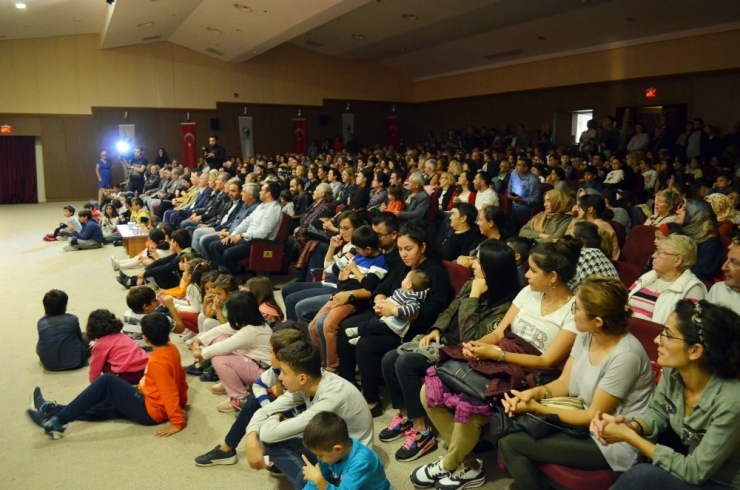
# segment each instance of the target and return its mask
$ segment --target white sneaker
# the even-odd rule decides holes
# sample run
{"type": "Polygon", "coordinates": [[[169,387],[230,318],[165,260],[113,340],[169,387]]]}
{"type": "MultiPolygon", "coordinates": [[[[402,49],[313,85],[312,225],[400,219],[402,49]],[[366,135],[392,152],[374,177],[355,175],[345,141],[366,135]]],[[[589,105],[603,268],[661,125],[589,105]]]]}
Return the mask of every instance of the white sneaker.
{"type": "Polygon", "coordinates": [[[195,332],[186,329],[186,332],[182,334],[181,335],[182,340],[186,342],[192,339],[196,336],[195,332]]]}
{"type": "Polygon", "coordinates": [[[478,487],[482,486],[486,481],[485,471],[481,460],[476,460],[481,468],[477,470],[462,464],[451,474],[438,480],[434,487],[439,490],[459,490],[478,487]]]}
{"type": "Polygon", "coordinates": [[[348,339],[348,343],[351,345],[356,346],[360,338],[361,337],[353,337],[348,339]]]}
{"type": "Polygon", "coordinates": [[[410,475],[410,480],[416,488],[434,488],[437,481],[448,476],[452,473],[446,470],[445,470],[442,463],[444,456],[440,456],[438,460],[428,464],[419,467],[412,471],[410,475]]]}
{"type": "Polygon", "coordinates": [[[357,327],[350,327],[345,329],[345,333],[347,337],[351,338],[353,337],[357,337],[359,334],[359,328],[357,327]]]}
{"type": "Polygon", "coordinates": [[[117,260],[116,260],[114,256],[112,256],[110,257],[112,266],[114,271],[119,271],[120,269],[120,267],[117,260]]]}

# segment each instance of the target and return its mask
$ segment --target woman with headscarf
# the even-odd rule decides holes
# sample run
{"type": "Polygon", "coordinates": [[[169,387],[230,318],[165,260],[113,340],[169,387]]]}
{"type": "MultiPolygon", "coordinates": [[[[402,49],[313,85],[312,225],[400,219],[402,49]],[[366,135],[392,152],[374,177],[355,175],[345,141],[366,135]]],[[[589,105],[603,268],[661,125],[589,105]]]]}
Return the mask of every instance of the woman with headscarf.
{"type": "Polygon", "coordinates": [[[538,241],[551,241],[562,237],[566,232],[571,221],[571,216],[565,214],[572,208],[572,201],[569,195],[563,191],[555,190],[551,190],[545,193],[544,202],[544,211],[536,215],[527,223],[521,229],[519,235],[528,238],[534,239],[538,241]]]}
{"type": "Polygon", "coordinates": [[[687,200],[678,208],[676,223],[682,227],[682,233],[692,239],[697,244],[697,255],[696,262],[691,268],[691,272],[702,281],[711,281],[718,274],[722,258],[722,245],[716,233],[717,220],[709,203],[700,199],[692,198],[687,200]]]}
{"type": "Polygon", "coordinates": [[[716,216],[718,235],[721,237],[731,237],[739,218],[729,197],[720,193],[716,193],[705,197],[705,201],[709,203],[716,216]]]}

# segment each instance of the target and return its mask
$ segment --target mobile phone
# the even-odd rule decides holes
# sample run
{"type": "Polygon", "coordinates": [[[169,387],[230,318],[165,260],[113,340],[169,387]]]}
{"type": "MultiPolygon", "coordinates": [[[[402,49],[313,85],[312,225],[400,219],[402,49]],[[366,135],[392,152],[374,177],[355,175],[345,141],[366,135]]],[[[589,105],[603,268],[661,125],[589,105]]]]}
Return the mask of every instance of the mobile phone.
{"type": "Polygon", "coordinates": [[[517,194],[513,192],[512,192],[509,194],[513,197],[519,197],[518,194],[517,194]]]}

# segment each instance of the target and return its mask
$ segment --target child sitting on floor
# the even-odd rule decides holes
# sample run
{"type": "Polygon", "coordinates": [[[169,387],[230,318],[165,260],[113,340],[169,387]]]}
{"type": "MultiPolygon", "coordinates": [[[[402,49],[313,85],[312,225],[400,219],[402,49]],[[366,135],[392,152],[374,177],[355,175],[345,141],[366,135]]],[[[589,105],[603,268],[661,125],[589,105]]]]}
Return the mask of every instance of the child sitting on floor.
{"type": "MultiPolygon", "coordinates": [[[[187,261],[183,273],[183,277],[188,279],[188,283],[184,297],[179,298],[173,298],[174,305],[183,320],[184,325],[187,331],[183,336],[183,340],[187,341],[198,333],[198,316],[202,309],[203,296],[201,288],[202,276],[206,273],[210,271],[210,263],[198,258],[187,261]]],[[[162,302],[167,295],[162,294],[158,296],[162,302]]]]}
{"type": "Polygon", "coordinates": [[[45,294],[43,300],[45,315],[38,322],[37,326],[39,339],[37,344],[36,351],[42,364],[47,370],[56,371],[77,369],[87,365],[88,349],[88,341],[83,337],[77,315],[66,313],[68,301],[68,295],[63,291],[54,289],[45,294]]]}
{"type": "Polygon", "coordinates": [[[154,433],[158,437],[167,437],[182,430],[187,422],[183,409],[187,403],[187,385],[178,350],[169,340],[170,322],[164,314],[154,313],[142,318],[141,325],[143,337],[153,350],[142,379],[137,388],[114,375],[104,375],[98,378],[66,406],[46,401],[37,386],[32,393],[33,407],[27,411],[32,420],[45,430],[46,434],[54,440],[62,437],[69,423],[75,420],[105,420],[121,418],[132,420],[143,425],[157,425],[168,419],[170,424],[154,433]]]}
{"type": "Polygon", "coordinates": [[[66,240],[73,235],[73,232],[81,230],[82,226],[75,215],[76,210],[72,203],[63,207],[63,214],[65,218],[65,221],[60,223],[58,227],[51,233],[46,235],[43,239],[45,241],[56,241],[57,239],[66,240]]]}
{"type": "Polygon", "coordinates": [[[119,377],[130,384],[137,384],[143,376],[149,358],[146,352],[140,348],[138,343],[122,332],[123,322],[108,310],[99,309],[92,311],[87,321],[86,333],[89,339],[94,342],[92,349],[92,355],[89,371],[89,382],[92,383],[104,373],[109,373],[119,377]]]}
{"type": "Polygon", "coordinates": [[[97,221],[99,222],[100,220],[101,215],[98,209],[97,208],[97,202],[95,201],[88,201],[90,202],[84,204],[83,208],[91,212],[92,218],[97,221]]]}
{"type": "MultiPolygon", "coordinates": [[[[155,312],[159,304],[156,294],[149,286],[135,286],[130,289],[126,297],[126,301],[128,308],[123,316],[123,333],[127,335],[139,343],[139,346],[147,352],[151,352],[152,348],[145,340],[142,335],[140,320],[146,315],[155,312]]],[[[174,306],[172,299],[168,298],[162,302],[171,315],[170,325],[171,329],[174,333],[182,333],[184,329],[182,320],[174,306]]]]}
{"type": "Polygon", "coordinates": [[[304,461],[303,476],[306,481],[305,490],[336,488],[344,488],[356,490],[391,490],[391,486],[386,477],[382,461],[372,449],[349,437],[347,424],[341,416],[327,411],[321,411],[316,414],[306,426],[303,433],[303,445],[318,458],[318,465],[312,464],[305,455],[301,455],[304,461]]]}
{"type": "Polygon", "coordinates": [[[261,312],[267,324],[272,328],[277,323],[283,321],[284,317],[282,311],[275,301],[272,283],[267,277],[262,276],[250,278],[246,283],[244,290],[252,292],[257,300],[261,312]]]}
{"type": "Polygon", "coordinates": [[[114,270],[117,271],[124,269],[129,269],[142,267],[148,265],[155,260],[173,254],[169,249],[169,244],[165,232],[159,228],[154,228],[149,231],[145,249],[133,258],[120,260],[115,258],[112,254],[111,259],[111,263],[114,270]]]}
{"type": "Polygon", "coordinates": [[[361,336],[374,335],[386,335],[389,329],[403,339],[410,326],[410,319],[418,313],[429,291],[430,279],[424,271],[410,270],[401,284],[401,288],[397,289],[388,300],[395,305],[396,312],[395,316],[388,316],[362,323],[357,327],[347,328],[345,331],[351,345],[356,345],[361,336]]]}

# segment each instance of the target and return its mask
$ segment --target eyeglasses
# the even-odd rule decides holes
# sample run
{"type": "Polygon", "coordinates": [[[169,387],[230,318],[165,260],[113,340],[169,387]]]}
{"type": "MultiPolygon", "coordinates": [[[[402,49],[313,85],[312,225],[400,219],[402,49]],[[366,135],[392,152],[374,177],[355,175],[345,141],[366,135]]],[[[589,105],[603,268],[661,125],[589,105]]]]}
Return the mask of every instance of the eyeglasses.
{"type": "Polygon", "coordinates": [[[376,232],[377,237],[382,239],[383,238],[391,234],[393,232],[386,233],[382,233],[376,232]]]}
{"type": "Polygon", "coordinates": [[[661,256],[677,256],[677,254],[675,254],[663,251],[658,248],[656,248],[653,253],[653,255],[660,257],[661,256]]]}
{"type": "Polygon", "coordinates": [[[665,339],[672,339],[684,341],[686,339],[673,336],[668,333],[669,332],[667,328],[668,327],[664,327],[659,335],[661,337],[665,339]]]}

